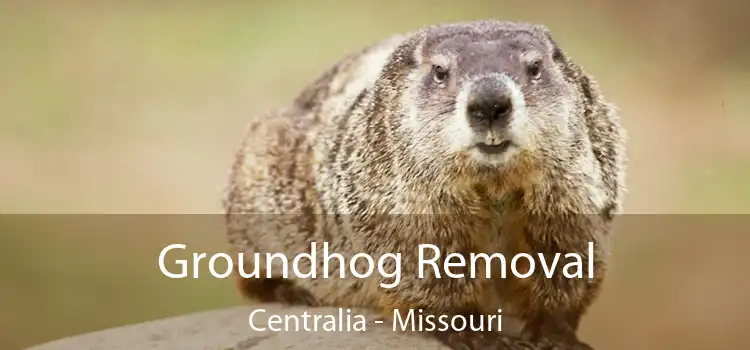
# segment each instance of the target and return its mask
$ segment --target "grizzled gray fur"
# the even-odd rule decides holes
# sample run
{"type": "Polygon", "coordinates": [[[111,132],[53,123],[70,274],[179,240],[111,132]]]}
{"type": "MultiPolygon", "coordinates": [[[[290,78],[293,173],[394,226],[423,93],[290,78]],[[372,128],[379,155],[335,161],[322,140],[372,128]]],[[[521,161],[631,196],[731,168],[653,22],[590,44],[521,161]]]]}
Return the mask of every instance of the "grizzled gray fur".
{"type": "MultiPolygon", "coordinates": [[[[290,105],[252,120],[233,167],[225,201],[229,240],[236,252],[297,254],[309,250],[311,242],[328,242],[330,250],[348,258],[363,251],[376,258],[385,253],[402,253],[402,281],[396,288],[384,289],[378,285],[390,281],[375,274],[367,279],[347,278],[300,279],[292,274],[282,282],[280,266],[272,267],[274,278],[239,281],[244,295],[267,300],[296,300],[311,305],[370,308],[391,316],[394,309],[421,308],[435,314],[493,314],[502,308],[508,336],[537,341],[544,339],[586,348],[575,336],[581,317],[597,297],[607,269],[612,222],[622,207],[625,188],[625,134],[614,106],[605,100],[596,82],[562,50],[543,25],[490,20],[436,25],[382,41],[342,59],[303,90],[290,105]],[[440,246],[443,254],[502,253],[506,256],[522,252],[552,254],[574,252],[585,256],[588,242],[595,242],[596,279],[566,279],[559,273],[551,279],[544,277],[539,264],[531,278],[464,278],[417,278],[417,244],[428,243],[440,246]]],[[[463,333],[445,340],[454,347],[509,349],[506,342],[463,333]]],[[[338,263],[328,267],[332,276],[338,276],[338,263]]],[[[265,262],[258,267],[265,274],[265,262]]]]}

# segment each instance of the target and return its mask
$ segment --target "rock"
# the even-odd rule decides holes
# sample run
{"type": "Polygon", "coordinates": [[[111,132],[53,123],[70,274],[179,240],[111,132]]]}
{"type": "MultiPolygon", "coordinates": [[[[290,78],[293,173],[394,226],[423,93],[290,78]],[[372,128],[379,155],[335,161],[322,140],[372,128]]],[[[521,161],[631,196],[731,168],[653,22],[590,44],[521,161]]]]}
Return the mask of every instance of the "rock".
{"type": "MultiPolygon", "coordinates": [[[[266,313],[258,313],[254,318],[254,326],[267,328],[270,316],[277,315],[291,315],[300,320],[299,326],[303,327],[302,316],[305,311],[312,315],[335,315],[337,320],[340,309],[328,308],[316,308],[312,309],[285,306],[278,304],[259,304],[204,312],[152,321],[94,332],[62,339],[33,347],[26,350],[79,350],[154,349],[165,350],[169,349],[182,350],[255,350],[302,349],[306,350],[327,349],[387,349],[391,350],[424,349],[449,350],[437,341],[416,333],[394,332],[390,322],[375,324],[375,315],[364,313],[368,321],[365,332],[353,330],[346,330],[347,322],[343,321],[342,331],[327,331],[322,329],[323,321],[317,322],[318,330],[306,331],[264,331],[251,329],[248,319],[251,312],[258,309],[265,309],[266,313]]],[[[356,321],[354,317],[359,311],[352,311],[351,326],[356,321]]],[[[311,330],[315,322],[309,319],[308,324],[311,330]]],[[[279,328],[284,325],[276,323],[279,328]]],[[[345,316],[340,319],[346,320],[345,316]]]]}

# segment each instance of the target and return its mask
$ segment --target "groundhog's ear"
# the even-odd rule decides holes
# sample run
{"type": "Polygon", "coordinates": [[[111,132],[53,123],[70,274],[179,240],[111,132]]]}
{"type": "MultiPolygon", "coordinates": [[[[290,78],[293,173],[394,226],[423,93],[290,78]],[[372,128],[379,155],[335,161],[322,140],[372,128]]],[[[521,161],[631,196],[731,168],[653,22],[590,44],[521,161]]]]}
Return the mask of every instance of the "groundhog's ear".
{"type": "Polygon", "coordinates": [[[409,45],[413,53],[412,57],[414,62],[410,62],[415,66],[418,66],[424,63],[426,55],[427,55],[426,50],[427,44],[428,44],[426,36],[416,36],[409,45]]]}
{"type": "Polygon", "coordinates": [[[416,64],[416,51],[418,42],[413,38],[403,42],[396,47],[393,51],[382,69],[376,89],[376,95],[383,93],[382,89],[389,89],[392,83],[399,87],[403,83],[403,79],[416,64]]]}
{"type": "Polygon", "coordinates": [[[557,43],[552,39],[551,35],[548,34],[548,39],[551,46],[552,54],[552,59],[556,62],[565,62],[566,60],[566,56],[565,54],[557,43]]]}
{"type": "Polygon", "coordinates": [[[566,61],[566,56],[565,54],[552,36],[551,31],[547,28],[543,26],[537,26],[537,30],[542,34],[545,39],[546,37],[547,45],[551,52],[553,60],[556,62],[561,63],[566,61]]]}
{"type": "Polygon", "coordinates": [[[401,43],[394,51],[391,56],[390,62],[388,64],[390,69],[395,72],[406,72],[420,65],[424,59],[424,43],[425,41],[423,36],[415,36],[401,43]]]}

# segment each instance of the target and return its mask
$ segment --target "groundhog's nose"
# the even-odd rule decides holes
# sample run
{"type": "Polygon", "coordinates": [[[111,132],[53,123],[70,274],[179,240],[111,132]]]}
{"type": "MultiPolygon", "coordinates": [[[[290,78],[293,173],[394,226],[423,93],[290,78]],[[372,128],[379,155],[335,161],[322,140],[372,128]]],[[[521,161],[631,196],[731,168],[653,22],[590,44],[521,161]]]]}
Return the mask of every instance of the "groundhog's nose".
{"type": "Polygon", "coordinates": [[[503,82],[498,79],[489,77],[480,80],[474,83],[468,100],[467,113],[473,123],[496,123],[504,125],[508,122],[513,111],[513,103],[510,92],[503,82]]]}

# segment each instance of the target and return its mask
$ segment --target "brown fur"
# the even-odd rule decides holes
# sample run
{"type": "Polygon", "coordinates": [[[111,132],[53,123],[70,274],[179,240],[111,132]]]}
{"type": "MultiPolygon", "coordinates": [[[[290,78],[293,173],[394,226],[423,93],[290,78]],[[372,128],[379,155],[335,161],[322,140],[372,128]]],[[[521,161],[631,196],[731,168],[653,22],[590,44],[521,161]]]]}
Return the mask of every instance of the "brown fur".
{"type": "MultiPolygon", "coordinates": [[[[308,250],[311,241],[328,242],[330,251],[349,257],[362,251],[376,258],[385,253],[402,252],[402,281],[392,291],[377,286],[384,279],[376,275],[363,281],[355,278],[301,279],[292,276],[284,282],[239,282],[244,295],[264,300],[281,299],[284,292],[268,291],[282,285],[282,291],[304,294],[301,300],[312,305],[373,308],[389,315],[394,308],[422,308],[436,314],[493,313],[502,307],[504,315],[517,319],[525,332],[513,335],[536,339],[561,335],[573,340],[581,317],[598,295],[606,269],[611,222],[620,209],[624,191],[624,134],[613,106],[603,99],[596,83],[556,45],[546,29],[539,25],[493,21],[484,21],[435,26],[386,40],[342,60],[304,90],[288,108],[267,115],[252,123],[234,164],[226,198],[228,238],[237,252],[251,253],[282,252],[289,256],[308,250]],[[455,111],[449,110],[461,85],[452,85],[433,93],[421,92],[420,81],[434,49],[443,45],[460,55],[475,42],[510,42],[517,37],[520,44],[541,50],[550,64],[547,86],[523,88],[529,114],[537,127],[512,161],[497,167],[478,163],[465,153],[450,151],[439,137],[455,111]],[[417,244],[428,243],[440,246],[442,253],[502,253],[508,256],[519,252],[552,254],[574,252],[585,256],[588,241],[595,241],[597,276],[595,281],[542,277],[542,272],[527,279],[455,279],[417,278],[417,244]],[[406,119],[414,112],[420,122],[416,129],[406,119]],[[566,118],[567,125],[559,126],[559,118],[566,118]]],[[[458,69],[484,69],[494,61],[467,61],[458,69]]],[[[509,71],[517,68],[515,61],[508,61],[509,71]]]]}

